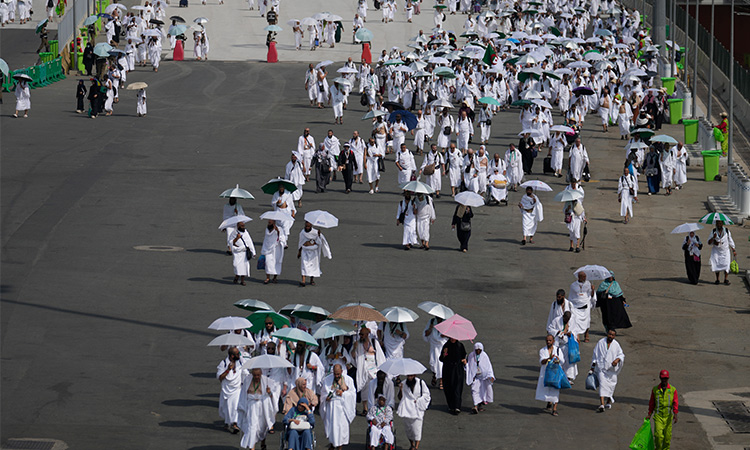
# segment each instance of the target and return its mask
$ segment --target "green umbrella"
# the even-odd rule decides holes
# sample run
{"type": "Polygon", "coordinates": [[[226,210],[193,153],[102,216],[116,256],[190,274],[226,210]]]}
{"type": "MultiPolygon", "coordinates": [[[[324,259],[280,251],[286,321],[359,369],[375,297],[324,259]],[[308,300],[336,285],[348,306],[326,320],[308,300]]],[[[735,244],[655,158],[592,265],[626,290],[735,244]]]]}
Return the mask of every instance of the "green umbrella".
{"type": "Polygon", "coordinates": [[[306,320],[318,321],[322,320],[328,317],[331,313],[325,309],[321,307],[310,305],[298,305],[291,311],[290,315],[306,320]]]}
{"type": "Polygon", "coordinates": [[[313,336],[306,332],[296,328],[282,328],[273,333],[272,332],[272,336],[283,340],[295,342],[303,342],[312,346],[318,346],[317,342],[313,336]]]}
{"type": "Polygon", "coordinates": [[[644,137],[649,137],[654,135],[655,134],[653,130],[646,128],[639,128],[632,131],[631,130],[631,134],[636,134],[643,138],[644,137]]]}
{"type": "Polygon", "coordinates": [[[506,34],[498,31],[494,31],[491,33],[494,33],[498,35],[500,39],[502,39],[506,38],[506,34]]]}
{"type": "Polygon", "coordinates": [[[549,27],[548,31],[554,35],[559,37],[563,35],[562,34],[558,28],[554,27],[549,27]]]}
{"type": "Polygon", "coordinates": [[[528,79],[530,78],[534,78],[535,80],[539,80],[541,76],[539,75],[541,74],[531,71],[522,71],[517,74],[517,78],[519,82],[523,83],[524,82],[528,79]]]}
{"type": "Polygon", "coordinates": [[[550,71],[543,71],[543,74],[547,76],[549,78],[551,78],[559,80],[561,79],[561,77],[555,73],[550,71]]]}
{"type": "Polygon", "coordinates": [[[405,62],[400,59],[392,59],[385,62],[384,65],[400,65],[405,64],[403,63],[405,62]]]}
{"type": "Polygon", "coordinates": [[[272,195],[277,192],[280,185],[284,186],[286,191],[291,193],[298,189],[297,188],[296,185],[292,182],[288,180],[280,178],[275,178],[277,179],[272,179],[262,186],[261,188],[264,193],[272,195]]]}
{"type": "Polygon", "coordinates": [[[371,42],[374,38],[374,37],[373,33],[369,30],[365,28],[359,28],[355,34],[355,37],[358,41],[363,42],[371,42]]]}
{"type": "Polygon", "coordinates": [[[530,100],[522,99],[515,101],[510,105],[513,106],[525,106],[533,104],[530,100]]]}
{"type": "Polygon", "coordinates": [[[266,303],[262,301],[254,299],[245,299],[235,302],[234,305],[236,307],[253,312],[261,310],[273,311],[272,307],[266,303]]]}
{"type": "Polygon", "coordinates": [[[537,10],[530,9],[522,11],[522,13],[527,14],[533,15],[538,13],[538,11],[537,10]]]}
{"type": "Polygon", "coordinates": [[[498,100],[492,97],[483,97],[478,100],[480,103],[498,106],[502,105],[501,104],[498,100]]]}
{"type": "Polygon", "coordinates": [[[265,320],[267,317],[271,317],[277,329],[285,325],[290,327],[290,322],[288,318],[274,311],[270,311],[260,310],[246,317],[253,325],[250,329],[251,332],[256,333],[262,330],[265,325],[265,320]]]}
{"type": "Polygon", "coordinates": [[[318,323],[313,329],[313,337],[316,339],[326,339],[344,335],[348,335],[356,333],[357,327],[350,323],[344,322],[340,322],[333,320],[327,320],[318,323]]]}
{"type": "Polygon", "coordinates": [[[88,26],[93,24],[97,22],[99,19],[100,18],[96,15],[93,15],[86,18],[83,23],[84,26],[88,26]]]}
{"type": "Polygon", "coordinates": [[[35,33],[39,34],[44,26],[48,23],[48,19],[46,18],[45,18],[37,25],[35,33]]]}
{"type": "Polygon", "coordinates": [[[674,145],[675,145],[679,142],[677,140],[670,136],[662,134],[663,135],[659,135],[651,137],[650,140],[652,142],[659,142],[674,145]]]}
{"type": "Polygon", "coordinates": [[[729,219],[729,217],[721,213],[714,212],[705,215],[697,222],[708,224],[714,224],[718,221],[722,221],[725,225],[731,225],[735,223],[729,219]]]}
{"type": "Polygon", "coordinates": [[[434,5],[434,9],[446,9],[447,7],[446,5],[440,4],[436,4],[438,5],[434,5]]]}

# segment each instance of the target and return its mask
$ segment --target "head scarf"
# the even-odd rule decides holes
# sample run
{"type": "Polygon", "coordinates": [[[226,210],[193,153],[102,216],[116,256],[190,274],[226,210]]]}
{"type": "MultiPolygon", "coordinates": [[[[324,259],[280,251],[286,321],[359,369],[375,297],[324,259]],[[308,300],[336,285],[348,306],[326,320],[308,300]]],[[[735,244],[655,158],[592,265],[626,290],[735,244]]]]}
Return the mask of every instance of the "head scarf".
{"type": "Polygon", "coordinates": [[[610,271],[611,276],[613,281],[604,280],[598,287],[597,292],[604,292],[608,289],[608,294],[612,296],[613,298],[623,296],[623,292],[618,282],[614,278],[614,272],[610,271]]]}

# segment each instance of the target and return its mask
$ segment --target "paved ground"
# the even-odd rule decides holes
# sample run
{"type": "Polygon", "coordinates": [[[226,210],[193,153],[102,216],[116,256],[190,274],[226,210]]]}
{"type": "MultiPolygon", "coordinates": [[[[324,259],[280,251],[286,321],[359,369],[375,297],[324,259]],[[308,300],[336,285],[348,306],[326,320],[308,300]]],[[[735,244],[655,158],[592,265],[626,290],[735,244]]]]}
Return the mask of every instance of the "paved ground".
{"type": "MultiPolygon", "coordinates": [[[[672,196],[641,197],[634,220],[626,226],[619,221],[615,190],[623,150],[614,133],[604,135],[590,122],[584,133],[596,181],[586,186],[590,233],[584,253],[567,253],[567,231],[551,193],[540,196],[548,212],[533,246],[519,247],[520,217],[515,206],[478,209],[469,254],[460,254],[448,223],[454,206],[449,197],[439,199],[431,252],[399,250],[401,231],[394,226],[397,195],[392,159],[385,174],[383,193],[370,197],[361,186],[347,196],[340,181],[326,194],[305,193],[302,211],[324,208],[341,218],[341,227],[326,232],[336,259],[325,261],[318,287],[297,288],[298,263],[289,253],[279,285],[265,286],[255,279],[245,287],[231,285],[231,260],[223,254],[218,193],[238,182],[258,197],[243,206],[256,219],[270,204],[258,186],[280,173],[305,125],[318,140],[331,127],[331,110],[309,109],[302,84],[304,64],[165,63],[158,74],[140,69],[129,79],[149,82],[149,116],[135,118],[135,93],[126,90],[114,117],[91,120],[73,113],[75,77],[33,92],[31,118],[11,119],[13,101],[0,107],[2,155],[0,202],[2,233],[2,442],[13,437],[50,437],[64,440],[74,449],[100,449],[104,445],[149,449],[236,449],[238,438],[221,431],[216,410],[218,386],[213,369],[223,355],[205,345],[214,334],[205,328],[217,316],[240,313],[231,303],[242,298],[259,298],[277,307],[298,301],[331,308],[356,299],[381,307],[400,305],[414,308],[424,299],[444,302],[474,321],[496,370],[495,403],[481,417],[447,415],[441,393],[437,390],[425,425],[424,448],[599,448],[625,448],[645,414],[649,390],[661,368],[668,368],[680,393],[746,387],[750,356],[746,338],[749,291],[737,276],[730,287],[711,285],[705,265],[702,285],[686,285],[679,237],[668,234],[675,225],[701,217],[706,196],[724,192],[724,184],[699,182],[702,173],[691,168],[686,188],[672,196]],[[533,398],[547,312],[556,289],[569,287],[574,268],[591,262],[614,269],[629,301],[634,328],[622,331],[620,339],[627,358],[612,412],[595,415],[596,398],[579,383],[563,394],[559,418],[546,416],[533,398]],[[176,252],[136,251],[139,245],[182,247],[176,252]]],[[[704,449],[711,446],[697,416],[716,414],[696,407],[684,411],[675,433],[674,449],[704,449]]],[[[495,119],[490,152],[503,150],[519,129],[514,110],[495,119]]],[[[342,139],[369,127],[358,119],[365,112],[353,101],[344,125],[335,129],[342,139]]],[[[422,317],[411,329],[406,355],[426,360],[426,345],[418,336],[426,321],[422,317]]],[[[747,229],[733,228],[741,267],[748,263],[747,229]]],[[[356,418],[350,448],[363,449],[365,421],[356,418]]],[[[256,220],[249,228],[256,241],[262,236],[262,223],[256,220]]],[[[583,372],[594,344],[583,345],[583,372]]],[[[538,175],[558,190],[563,186],[555,179],[538,175]]],[[[603,334],[595,312],[595,340],[603,334]]],[[[681,127],[666,127],[664,131],[679,137],[681,127]]]]}

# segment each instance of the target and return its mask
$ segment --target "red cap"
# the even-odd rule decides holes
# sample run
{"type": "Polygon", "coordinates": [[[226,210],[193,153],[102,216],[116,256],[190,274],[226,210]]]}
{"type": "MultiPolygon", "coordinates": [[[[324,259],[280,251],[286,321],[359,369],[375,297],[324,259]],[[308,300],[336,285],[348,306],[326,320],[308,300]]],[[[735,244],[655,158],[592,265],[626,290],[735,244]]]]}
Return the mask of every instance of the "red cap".
{"type": "Polygon", "coordinates": [[[667,380],[670,376],[668,371],[666,370],[661,370],[660,373],[659,377],[662,379],[667,378],[667,380]]]}

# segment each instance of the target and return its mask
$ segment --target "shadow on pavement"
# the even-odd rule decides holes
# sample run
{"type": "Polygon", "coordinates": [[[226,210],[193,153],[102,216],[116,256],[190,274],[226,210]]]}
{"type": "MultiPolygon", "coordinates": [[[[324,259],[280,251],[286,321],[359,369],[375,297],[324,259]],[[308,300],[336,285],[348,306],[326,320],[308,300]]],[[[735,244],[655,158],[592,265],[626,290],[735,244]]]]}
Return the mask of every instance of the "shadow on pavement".
{"type": "Polygon", "coordinates": [[[214,408],[218,408],[219,404],[219,401],[196,399],[198,400],[188,399],[175,399],[173,400],[166,400],[162,402],[163,405],[168,406],[186,407],[199,406],[204,406],[214,408]]]}
{"type": "Polygon", "coordinates": [[[202,282],[211,282],[221,284],[232,284],[233,277],[225,277],[220,279],[208,277],[192,277],[187,279],[189,280],[187,281],[202,282]]]}
{"type": "MultiPolygon", "coordinates": [[[[540,367],[539,366],[521,365],[519,366],[507,366],[507,368],[515,368],[519,369],[526,370],[538,373],[540,369],[540,367]]],[[[546,339],[546,337],[545,337],[540,340],[542,340],[546,339]]],[[[536,339],[538,338],[533,338],[536,339]]]]}
{"type": "Polygon", "coordinates": [[[221,250],[215,249],[186,249],[187,252],[196,253],[210,253],[224,255],[226,254],[226,252],[221,250]]]}
{"type": "Polygon", "coordinates": [[[196,378],[214,378],[216,377],[215,373],[209,373],[191,373],[190,376],[196,378]]]}
{"type": "Polygon", "coordinates": [[[187,450],[235,450],[238,448],[234,446],[225,446],[209,445],[207,446],[202,446],[192,447],[187,450]]]}
{"type": "MultiPolygon", "coordinates": [[[[219,431],[223,433],[227,433],[223,428],[223,421],[217,421],[212,423],[208,423],[191,421],[165,421],[159,423],[159,426],[170,428],[198,428],[219,431]]],[[[209,448],[215,448],[214,446],[209,448]]]]}

